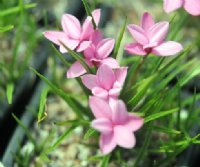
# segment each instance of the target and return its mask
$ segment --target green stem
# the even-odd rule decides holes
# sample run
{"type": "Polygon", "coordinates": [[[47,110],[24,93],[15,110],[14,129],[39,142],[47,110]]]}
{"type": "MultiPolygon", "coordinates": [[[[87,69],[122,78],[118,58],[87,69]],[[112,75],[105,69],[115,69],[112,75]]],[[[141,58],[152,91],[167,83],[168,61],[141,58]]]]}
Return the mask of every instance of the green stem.
{"type": "Polygon", "coordinates": [[[135,70],[134,73],[131,78],[129,83],[128,87],[132,87],[130,86],[134,84],[140,69],[141,69],[141,68],[148,56],[147,54],[145,57],[144,56],[142,60],[135,70]]]}

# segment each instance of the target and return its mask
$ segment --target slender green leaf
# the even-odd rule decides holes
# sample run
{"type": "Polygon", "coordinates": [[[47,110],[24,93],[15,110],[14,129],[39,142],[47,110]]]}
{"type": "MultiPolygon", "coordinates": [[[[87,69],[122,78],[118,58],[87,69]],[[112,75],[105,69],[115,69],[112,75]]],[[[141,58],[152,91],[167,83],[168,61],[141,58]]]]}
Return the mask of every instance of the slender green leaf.
{"type": "Polygon", "coordinates": [[[6,91],[8,103],[11,104],[12,102],[14,89],[14,85],[11,81],[11,83],[8,83],[6,87],[6,91]]]}
{"type": "Polygon", "coordinates": [[[39,123],[46,118],[47,115],[45,111],[46,100],[49,90],[49,88],[44,88],[46,89],[43,89],[41,94],[40,101],[39,109],[38,116],[38,123],[39,123]]]}
{"type": "Polygon", "coordinates": [[[200,74],[200,65],[199,67],[200,61],[197,60],[199,59],[196,59],[193,64],[188,71],[187,70],[185,74],[182,78],[181,76],[179,83],[180,81],[180,86],[183,86],[184,85],[189,81],[196,76],[200,74]]]}
{"type": "Polygon", "coordinates": [[[44,153],[41,153],[39,157],[40,157],[41,160],[47,163],[50,163],[51,161],[47,155],[43,152],[44,153]]]}
{"type": "Polygon", "coordinates": [[[84,58],[77,53],[72,50],[68,47],[61,41],[59,41],[63,46],[69,53],[73,58],[81,63],[82,66],[83,64],[83,66],[88,73],[92,73],[91,69],[90,68],[85,61],[84,58]]]}
{"type": "Polygon", "coordinates": [[[13,117],[20,126],[24,131],[28,138],[34,145],[35,146],[36,146],[36,142],[31,133],[30,134],[30,129],[29,131],[28,127],[26,127],[20,119],[16,116],[15,115],[13,112],[12,115],[13,117]]]}
{"type": "Polygon", "coordinates": [[[134,58],[134,61],[130,67],[129,69],[128,67],[127,77],[126,78],[126,82],[124,84],[123,91],[122,89],[122,94],[126,94],[126,93],[131,91],[127,88],[132,87],[132,80],[133,74],[136,69],[140,63],[141,58],[139,56],[139,58],[135,60],[134,58]]]}
{"type": "Polygon", "coordinates": [[[126,16],[126,18],[123,25],[121,29],[118,37],[116,42],[114,50],[113,57],[116,58],[118,57],[118,53],[122,40],[122,39],[124,35],[125,29],[126,31],[127,18],[126,16]]]}
{"type": "Polygon", "coordinates": [[[145,118],[144,122],[146,123],[154,120],[168,115],[176,112],[180,109],[176,108],[175,109],[171,109],[171,110],[164,111],[154,114],[150,115],[146,117],[145,118]]]}
{"type": "Polygon", "coordinates": [[[62,142],[62,141],[72,133],[76,127],[77,126],[73,126],[71,127],[64,132],[54,143],[48,150],[48,152],[50,152],[56,149],[62,142]]]}
{"type": "Polygon", "coordinates": [[[189,112],[188,116],[186,120],[186,124],[185,122],[187,128],[189,128],[188,125],[189,127],[189,123],[191,120],[192,115],[194,114],[195,106],[197,98],[196,92],[196,88],[195,87],[193,98],[192,96],[192,100],[190,104],[191,104],[188,112],[189,112]]]}
{"type": "Polygon", "coordinates": [[[142,80],[138,85],[139,85],[137,91],[137,92],[128,102],[128,104],[131,104],[129,105],[134,106],[142,99],[149,88],[149,87],[153,82],[157,76],[156,74],[154,75],[153,75],[147,79],[142,80]]]}
{"type": "Polygon", "coordinates": [[[65,66],[68,68],[71,66],[71,63],[67,62],[62,54],[57,50],[53,44],[51,45],[56,54],[65,66]]]}
{"type": "Polygon", "coordinates": [[[100,167],[108,167],[110,158],[110,154],[105,156],[104,156],[99,166],[100,167]]]}
{"type": "MultiPolygon", "coordinates": [[[[8,15],[13,14],[20,12],[20,6],[16,6],[18,7],[14,7],[1,11],[0,13],[0,17],[4,17],[8,15]]],[[[30,3],[32,4],[28,4],[24,5],[24,8],[27,9],[33,8],[37,6],[37,4],[35,3],[30,3]]]]}
{"type": "Polygon", "coordinates": [[[62,126],[73,126],[71,125],[76,126],[74,125],[79,126],[80,125],[85,126],[89,126],[90,124],[90,122],[85,120],[82,120],[76,119],[74,120],[70,120],[58,122],[55,122],[55,125],[62,126]]]}
{"type": "Polygon", "coordinates": [[[14,28],[14,26],[12,25],[7,25],[9,26],[1,27],[0,28],[0,32],[5,32],[10,30],[14,28]]]}
{"type": "Polygon", "coordinates": [[[153,126],[153,129],[157,131],[158,131],[169,134],[174,134],[178,135],[181,134],[181,131],[178,131],[174,129],[172,129],[165,127],[157,126],[153,126]]]}
{"type": "Polygon", "coordinates": [[[94,155],[96,156],[90,156],[88,159],[88,161],[98,161],[102,160],[103,156],[96,155],[98,156],[94,155]]]}
{"type": "Polygon", "coordinates": [[[91,136],[93,136],[97,134],[97,131],[95,129],[91,128],[89,129],[88,129],[83,138],[84,140],[88,140],[91,136]]]}
{"type": "MultiPolygon", "coordinates": [[[[75,99],[72,98],[74,97],[71,97],[68,95],[62,90],[55,85],[49,80],[45,77],[39,73],[34,69],[32,68],[30,68],[31,70],[32,71],[37,75],[43,80],[45,81],[55,94],[59,95],[61,98],[65,100],[70,107],[71,107],[78,117],[78,118],[83,119],[83,113],[80,109],[80,108],[77,107],[77,103],[79,103],[77,100],[76,104],[74,103],[75,99]]],[[[81,105],[80,103],[79,105],[81,105]]]]}

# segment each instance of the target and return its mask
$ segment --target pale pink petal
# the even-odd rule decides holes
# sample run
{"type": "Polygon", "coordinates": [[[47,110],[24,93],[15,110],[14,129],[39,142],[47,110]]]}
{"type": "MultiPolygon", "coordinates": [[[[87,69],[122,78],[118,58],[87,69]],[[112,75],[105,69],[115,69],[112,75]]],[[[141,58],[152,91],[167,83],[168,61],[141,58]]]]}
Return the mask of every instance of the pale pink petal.
{"type": "Polygon", "coordinates": [[[121,125],[125,123],[128,119],[128,114],[125,104],[122,100],[118,100],[115,104],[114,102],[112,107],[113,111],[112,119],[115,124],[121,125]]]}
{"type": "Polygon", "coordinates": [[[116,80],[115,75],[112,69],[108,66],[104,64],[102,65],[101,65],[97,71],[97,73],[98,81],[101,87],[107,90],[110,90],[108,89],[112,88],[114,81],[116,80]]]}
{"type": "Polygon", "coordinates": [[[153,26],[154,25],[154,21],[151,15],[147,12],[145,12],[142,17],[141,26],[146,32],[150,29],[149,28],[153,26]]]}
{"type": "Polygon", "coordinates": [[[93,11],[92,14],[92,15],[97,26],[99,25],[100,18],[101,12],[101,10],[99,9],[97,9],[93,11]]]}
{"type": "Polygon", "coordinates": [[[70,37],[74,39],[80,39],[81,31],[81,27],[80,23],[78,19],[72,15],[68,14],[65,14],[62,16],[61,25],[62,23],[62,27],[65,33],[70,37]]]}
{"type": "Polygon", "coordinates": [[[95,87],[92,89],[92,93],[93,95],[104,99],[107,100],[108,96],[108,92],[104,89],[100,87],[95,87]]]}
{"type": "Polygon", "coordinates": [[[122,87],[121,83],[116,80],[113,85],[113,88],[122,88],[122,87]]]}
{"type": "Polygon", "coordinates": [[[125,50],[130,54],[143,55],[141,56],[147,55],[147,52],[144,50],[142,45],[138,43],[129,43],[131,44],[127,44],[125,47],[125,50]]]}
{"type": "MultiPolygon", "coordinates": [[[[69,39],[61,40],[63,39],[59,40],[60,41],[66,46],[72,50],[73,50],[78,46],[79,42],[78,40],[69,39]]],[[[67,53],[68,52],[66,48],[62,45],[60,47],[60,52],[63,53],[67,53]]]]}
{"type": "Polygon", "coordinates": [[[85,50],[90,46],[92,42],[90,41],[84,41],[82,42],[81,42],[76,51],[79,52],[81,52],[85,50]]]}
{"type": "Polygon", "coordinates": [[[126,128],[133,132],[134,132],[141,128],[144,122],[144,119],[134,114],[129,114],[128,119],[124,125],[126,128]]]}
{"type": "Polygon", "coordinates": [[[180,52],[183,48],[181,44],[177,42],[173,41],[167,41],[169,42],[165,42],[158,46],[152,49],[152,53],[156,55],[163,56],[169,56],[174,55],[180,52]]]}
{"type": "Polygon", "coordinates": [[[86,71],[82,65],[77,61],[73,64],[72,64],[70,68],[68,69],[67,74],[67,78],[73,78],[78,77],[84,74],[85,72],[86,74],[86,71]]]}
{"type": "Polygon", "coordinates": [[[185,0],[184,7],[185,10],[192,15],[196,16],[200,15],[200,0],[185,0]]]}
{"type": "Polygon", "coordinates": [[[83,76],[82,79],[83,84],[89,89],[92,90],[93,88],[98,86],[97,82],[97,78],[96,75],[91,74],[87,74],[83,76]]]}
{"type": "Polygon", "coordinates": [[[184,0],[164,0],[164,8],[165,12],[169,13],[173,11],[178,9],[178,8],[182,7],[182,6],[184,2],[184,0]]]}
{"type": "Polygon", "coordinates": [[[104,39],[98,43],[97,48],[97,58],[102,59],[103,59],[109,56],[113,49],[114,48],[115,40],[110,38],[105,38],[107,39],[104,39]]]}
{"type": "Polygon", "coordinates": [[[100,98],[95,96],[91,96],[89,99],[89,105],[93,113],[96,118],[104,118],[111,119],[112,115],[112,112],[110,107],[108,103],[109,102],[107,102],[104,100],[100,98]]]}
{"type": "Polygon", "coordinates": [[[91,128],[92,127],[98,131],[104,134],[106,134],[111,133],[113,129],[112,127],[112,123],[109,119],[105,118],[100,118],[93,120],[91,124],[91,128]]]}
{"type": "Polygon", "coordinates": [[[71,49],[73,50],[78,46],[79,42],[78,40],[70,39],[68,37],[64,32],[58,31],[46,31],[48,32],[44,32],[44,36],[51,41],[56,44],[60,46],[60,52],[62,53],[66,53],[67,51],[64,46],[61,45],[62,42],[65,46],[67,46],[71,49]]]}
{"type": "Polygon", "coordinates": [[[137,25],[132,24],[127,26],[128,30],[131,34],[135,40],[137,42],[143,45],[147,44],[149,41],[146,35],[146,33],[142,28],[137,25]]]}
{"type": "Polygon", "coordinates": [[[91,59],[95,57],[95,47],[92,45],[90,46],[85,50],[84,51],[84,56],[87,60],[91,61],[91,59]]]}
{"type": "Polygon", "coordinates": [[[100,148],[103,154],[107,154],[113,151],[117,144],[116,143],[113,136],[113,133],[109,133],[111,134],[101,134],[100,139],[100,143],[99,141],[100,148]]]}
{"type": "Polygon", "coordinates": [[[133,148],[135,146],[136,142],[135,136],[134,135],[130,130],[125,127],[118,125],[119,126],[115,126],[114,129],[114,140],[116,141],[117,145],[118,145],[125,148],[133,148]]]}
{"type": "Polygon", "coordinates": [[[115,89],[110,89],[109,92],[109,96],[116,97],[118,97],[120,93],[121,89],[122,88],[113,88],[115,89]]]}
{"type": "Polygon", "coordinates": [[[67,36],[64,32],[58,31],[47,31],[43,33],[46,38],[52,42],[58,45],[60,45],[60,42],[58,41],[62,41],[69,38],[67,36]]]}
{"type": "Polygon", "coordinates": [[[95,30],[92,34],[90,39],[95,46],[97,46],[98,43],[103,39],[103,35],[101,31],[99,30],[95,30]]]}
{"type": "Polygon", "coordinates": [[[120,67],[116,59],[112,58],[113,57],[109,57],[105,59],[103,59],[100,63],[101,65],[104,64],[108,66],[113,69],[118,68],[120,67]]]}
{"type": "Polygon", "coordinates": [[[128,67],[122,67],[120,68],[119,68],[114,71],[116,78],[116,80],[120,83],[121,87],[123,85],[127,75],[127,71],[128,67]]]}
{"type": "Polygon", "coordinates": [[[61,45],[59,48],[60,52],[63,53],[67,53],[68,52],[66,48],[65,50],[65,47],[61,45]]]}
{"type": "Polygon", "coordinates": [[[143,46],[143,48],[144,50],[149,49],[150,49],[159,45],[159,43],[157,42],[152,43],[154,42],[151,43],[143,46]]]}
{"type": "MultiPolygon", "coordinates": [[[[89,39],[94,31],[95,31],[93,27],[92,18],[91,16],[87,16],[87,17],[84,22],[83,25],[80,39],[83,40],[89,40],[89,39]]],[[[97,9],[93,11],[92,14],[92,15],[97,26],[98,26],[100,19],[100,9],[97,9]]]]}
{"type": "Polygon", "coordinates": [[[91,60],[85,59],[85,63],[86,62],[88,66],[92,68],[94,66],[93,62],[89,61],[91,60]]]}
{"type": "Polygon", "coordinates": [[[109,104],[111,108],[111,109],[113,113],[116,109],[116,103],[118,102],[118,98],[114,97],[109,97],[109,104]]]}
{"type": "Polygon", "coordinates": [[[163,42],[163,41],[165,38],[167,34],[169,27],[169,23],[165,21],[157,23],[155,25],[150,28],[149,33],[149,41],[150,39],[149,43],[151,44],[152,43],[159,43],[163,42]]]}
{"type": "Polygon", "coordinates": [[[80,38],[81,41],[85,40],[89,40],[91,36],[91,35],[93,32],[94,31],[92,23],[92,17],[88,16],[83,23],[82,30],[80,38]]]}

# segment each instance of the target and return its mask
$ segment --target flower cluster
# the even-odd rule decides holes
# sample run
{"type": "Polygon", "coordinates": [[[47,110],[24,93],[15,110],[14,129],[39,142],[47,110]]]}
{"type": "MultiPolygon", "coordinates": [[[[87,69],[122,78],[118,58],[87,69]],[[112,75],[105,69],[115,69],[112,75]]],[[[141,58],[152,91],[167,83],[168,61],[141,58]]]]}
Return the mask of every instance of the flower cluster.
{"type": "MultiPolygon", "coordinates": [[[[97,69],[95,74],[87,73],[85,75],[86,71],[79,61],[74,62],[67,72],[67,78],[73,78],[81,76],[82,82],[90,91],[91,89],[92,96],[89,97],[89,105],[94,116],[95,117],[91,124],[92,127],[101,133],[99,144],[103,154],[109,154],[117,145],[126,148],[134,148],[136,141],[134,132],[141,128],[143,124],[143,118],[133,113],[129,113],[126,107],[126,103],[119,98],[120,92],[122,90],[127,74],[128,67],[120,67],[120,66],[116,59],[110,56],[114,47],[115,40],[111,38],[104,38],[101,31],[98,28],[94,29],[92,22],[92,18],[98,27],[101,11],[98,9],[92,12],[92,17],[88,16],[81,27],[79,20],[70,14],[64,14],[61,22],[63,31],[48,31],[44,33],[45,37],[60,47],[60,52],[65,53],[67,52],[63,44],[72,50],[82,53],[86,64],[90,67],[94,67],[97,69]]],[[[132,24],[128,25],[128,29],[136,42],[128,44],[126,44],[125,49],[128,53],[140,55],[144,56],[150,53],[160,56],[167,56],[176,54],[182,50],[182,45],[174,41],[170,41],[164,42],[170,24],[166,21],[155,23],[152,17],[149,13],[144,13],[140,26],[132,24]]]]}
{"type": "Polygon", "coordinates": [[[128,53],[142,55],[147,55],[150,53],[152,53],[159,56],[168,56],[173,55],[181,51],[182,49],[182,45],[174,41],[170,41],[164,42],[164,40],[167,34],[169,27],[169,23],[166,21],[155,23],[152,17],[149,13],[148,14],[147,12],[143,14],[141,21],[141,26],[136,25],[134,24],[128,25],[128,29],[131,34],[135,40],[136,42],[125,45],[125,49],[128,53]]]}

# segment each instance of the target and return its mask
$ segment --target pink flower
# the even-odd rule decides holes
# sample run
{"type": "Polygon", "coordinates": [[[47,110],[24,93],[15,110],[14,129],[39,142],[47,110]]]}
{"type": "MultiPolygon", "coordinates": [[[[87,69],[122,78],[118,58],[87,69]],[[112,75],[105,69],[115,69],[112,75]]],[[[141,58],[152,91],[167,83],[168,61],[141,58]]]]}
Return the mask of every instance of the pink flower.
{"type": "MultiPolygon", "coordinates": [[[[113,58],[109,57],[108,57],[112,51],[115,43],[114,39],[109,38],[103,39],[102,34],[99,30],[95,30],[90,37],[91,44],[90,45],[85,51],[84,49],[84,55],[85,61],[90,67],[95,66],[99,67],[102,64],[106,64],[112,68],[119,68],[118,62],[113,58]]],[[[67,74],[67,78],[73,78],[78,77],[86,73],[86,71],[82,65],[77,61],[68,69],[67,74]]]]}
{"type": "Polygon", "coordinates": [[[133,133],[134,132],[141,128],[143,124],[143,119],[136,115],[131,113],[128,113],[125,105],[123,101],[119,100],[114,103],[113,103],[111,107],[107,102],[97,97],[93,96],[94,97],[90,97],[89,102],[90,107],[96,119],[92,121],[92,127],[101,133],[100,138],[100,143],[99,141],[100,148],[103,154],[107,154],[111,152],[112,152],[117,145],[121,147],[127,148],[129,149],[134,147],[136,143],[136,141],[135,137],[133,133]]]}
{"type": "Polygon", "coordinates": [[[164,0],[164,10],[168,13],[169,13],[173,11],[178,9],[178,8],[182,7],[190,14],[195,16],[200,15],[200,0],[164,0]]]}
{"type": "Polygon", "coordinates": [[[165,21],[157,23],[154,23],[154,21],[152,17],[149,13],[145,12],[142,17],[141,26],[136,25],[134,24],[128,25],[128,29],[131,34],[135,40],[136,41],[135,43],[131,43],[126,45],[125,48],[126,51],[131,54],[146,55],[150,53],[152,53],[159,56],[168,56],[173,55],[179,52],[183,49],[181,44],[177,42],[173,41],[170,41],[164,42],[164,40],[167,34],[169,27],[169,23],[165,21]]]}
{"type": "MultiPolygon", "coordinates": [[[[70,14],[64,14],[62,17],[61,23],[63,31],[48,31],[44,32],[44,36],[55,44],[60,46],[60,52],[65,53],[68,51],[64,48],[60,42],[60,41],[66,45],[68,47],[73,50],[75,50],[75,48],[77,52],[81,52],[87,48],[91,43],[91,41],[89,41],[90,37],[94,30],[93,28],[92,21],[92,17],[88,16],[81,27],[81,25],[78,19],[72,15],[70,14]]],[[[99,9],[92,11],[92,14],[96,24],[98,25],[100,18],[100,9],[99,9]]]]}
{"type": "Polygon", "coordinates": [[[91,74],[87,74],[82,77],[82,81],[85,86],[93,92],[91,93],[95,96],[97,96],[106,100],[115,99],[118,97],[124,83],[127,73],[127,67],[125,67],[119,68],[114,70],[110,67],[104,64],[99,67],[99,68],[96,75],[91,74]]]}
{"type": "Polygon", "coordinates": [[[102,64],[106,64],[112,68],[117,68],[119,67],[118,63],[115,58],[108,57],[112,51],[114,47],[115,42],[114,39],[110,38],[103,39],[103,37],[102,33],[98,30],[96,30],[92,35],[90,41],[91,39],[92,43],[85,51],[84,49],[84,54],[85,58],[90,65],[92,66],[94,65],[98,67],[102,64]]]}

